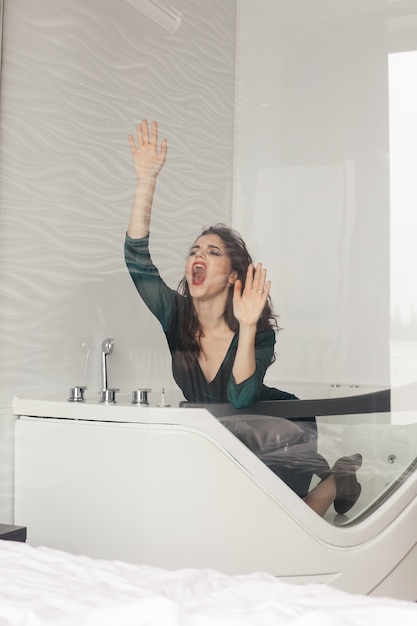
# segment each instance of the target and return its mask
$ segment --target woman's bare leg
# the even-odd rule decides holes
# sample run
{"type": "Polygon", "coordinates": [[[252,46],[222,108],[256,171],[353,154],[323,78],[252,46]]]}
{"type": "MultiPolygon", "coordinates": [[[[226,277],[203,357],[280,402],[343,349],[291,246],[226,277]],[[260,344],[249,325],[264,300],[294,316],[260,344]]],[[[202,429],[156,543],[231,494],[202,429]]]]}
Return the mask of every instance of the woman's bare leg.
{"type": "Polygon", "coordinates": [[[318,515],[323,516],[334,502],[336,495],[336,477],[332,474],[321,482],[308,493],[304,500],[318,515]]]}

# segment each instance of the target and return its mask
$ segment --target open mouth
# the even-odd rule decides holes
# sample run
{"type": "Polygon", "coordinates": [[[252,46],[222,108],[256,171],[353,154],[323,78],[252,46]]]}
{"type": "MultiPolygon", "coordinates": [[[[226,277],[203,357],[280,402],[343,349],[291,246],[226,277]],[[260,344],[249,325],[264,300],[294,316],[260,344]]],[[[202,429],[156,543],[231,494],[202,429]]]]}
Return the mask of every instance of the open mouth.
{"type": "Polygon", "coordinates": [[[192,284],[197,286],[202,285],[206,277],[206,268],[205,264],[201,263],[195,263],[192,268],[192,284]]]}

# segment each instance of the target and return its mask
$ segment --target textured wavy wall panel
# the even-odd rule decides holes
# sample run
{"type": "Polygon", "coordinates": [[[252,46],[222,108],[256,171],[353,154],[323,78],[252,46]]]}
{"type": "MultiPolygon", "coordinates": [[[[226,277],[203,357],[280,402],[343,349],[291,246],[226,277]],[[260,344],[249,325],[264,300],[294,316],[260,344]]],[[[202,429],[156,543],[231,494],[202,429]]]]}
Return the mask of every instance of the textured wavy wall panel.
{"type": "MultiPolygon", "coordinates": [[[[1,103],[0,280],[2,353],[0,377],[2,406],[10,406],[12,394],[53,391],[67,393],[68,387],[84,382],[94,397],[100,386],[100,343],[105,336],[115,337],[115,351],[109,359],[110,384],[127,392],[140,386],[173,388],[164,336],[133,290],[123,262],[123,242],[134,185],[127,135],[135,130],[135,123],[143,118],[159,119],[161,136],[168,137],[168,159],[157,188],[152,233],[153,255],[168,283],[175,287],[181,278],[186,249],[202,226],[218,221],[229,221],[232,182],[236,1],[174,0],[175,10],[181,17],[178,29],[172,33],[123,0],[14,0],[6,2],[1,103]]],[[[159,0],[159,4],[169,9],[169,3],[159,0]]]]}

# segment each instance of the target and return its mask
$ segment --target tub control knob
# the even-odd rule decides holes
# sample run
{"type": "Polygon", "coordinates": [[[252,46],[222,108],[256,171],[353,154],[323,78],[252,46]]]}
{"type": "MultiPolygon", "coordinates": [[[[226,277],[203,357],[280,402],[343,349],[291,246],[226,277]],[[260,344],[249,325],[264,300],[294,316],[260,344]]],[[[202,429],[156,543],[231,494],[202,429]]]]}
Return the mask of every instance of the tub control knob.
{"type": "Polygon", "coordinates": [[[147,394],[153,390],[151,389],[146,388],[142,388],[132,392],[132,404],[134,404],[142,406],[149,406],[148,396],[147,394]]]}
{"type": "Polygon", "coordinates": [[[99,392],[100,396],[99,403],[108,404],[116,404],[116,393],[119,392],[119,389],[103,389],[99,392]]]}
{"type": "Polygon", "coordinates": [[[161,402],[155,406],[163,408],[168,407],[172,406],[170,404],[165,402],[165,391],[163,387],[162,389],[161,398],[161,402]]]}
{"type": "Polygon", "coordinates": [[[73,402],[84,402],[84,393],[87,388],[87,386],[76,386],[69,389],[69,396],[68,401],[73,402]]]}

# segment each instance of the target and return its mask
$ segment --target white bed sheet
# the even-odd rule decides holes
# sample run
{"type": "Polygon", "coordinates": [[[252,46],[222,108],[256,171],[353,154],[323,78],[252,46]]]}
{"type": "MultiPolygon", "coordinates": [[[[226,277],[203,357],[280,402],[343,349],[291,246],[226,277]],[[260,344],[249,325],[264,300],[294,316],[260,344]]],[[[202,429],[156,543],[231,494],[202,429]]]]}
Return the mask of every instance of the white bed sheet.
{"type": "Polygon", "coordinates": [[[97,560],[42,547],[34,548],[27,544],[0,540],[0,626],[7,626],[221,626],[315,626],[391,626],[396,623],[405,626],[417,626],[417,604],[399,601],[350,595],[327,586],[311,585],[298,586],[282,582],[267,574],[257,573],[250,575],[230,576],[211,570],[189,570],[168,571],[144,565],[140,566],[114,561],[97,560]]]}

